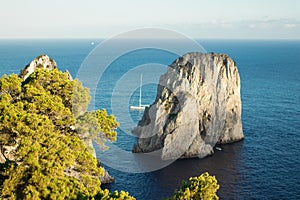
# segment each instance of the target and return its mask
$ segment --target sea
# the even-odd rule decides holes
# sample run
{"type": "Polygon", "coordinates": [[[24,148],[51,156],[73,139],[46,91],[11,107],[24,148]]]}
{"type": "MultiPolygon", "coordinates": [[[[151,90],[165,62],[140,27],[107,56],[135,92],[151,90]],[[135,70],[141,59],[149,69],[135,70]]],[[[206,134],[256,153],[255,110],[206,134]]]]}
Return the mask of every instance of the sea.
{"type": "MultiPolygon", "coordinates": [[[[23,67],[40,54],[46,54],[55,60],[59,68],[63,71],[68,69],[74,78],[82,78],[85,86],[92,85],[92,105],[88,109],[106,109],[109,114],[115,115],[120,124],[117,143],[107,143],[108,148],[96,146],[97,157],[115,179],[114,183],[101,186],[112,191],[117,190],[124,190],[139,200],[156,200],[171,196],[176,188],[180,188],[181,182],[192,176],[197,176],[204,172],[208,172],[216,177],[220,186],[217,194],[222,199],[300,199],[300,40],[228,40],[200,39],[195,41],[207,52],[226,53],[235,61],[239,71],[241,80],[242,120],[245,139],[239,142],[221,146],[222,151],[215,151],[215,155],[204,158],[178,160],[163,166],[148,171],[138,170],[135,158],[131,151],[136,139],[130,132],[142,117],[143,112],[130,110],[129,105],[139,105],[140,85],[142,85],[142,104],[150,104],[154,102],[156,95],[159,76],[167,70],[166,66],[170,64],[178,57],[177,53],[148,48],[127,52],[107,62],[106,66],[99,66],[95,62],[95,68],[91,68],[90,74],[83,76],[84,66],[95,53],[104,40],[100,39],[1,39],[0,43],[0,75],[14,73],[18,74],[23,67]]],[[[112,49],[106,49],[105,54],[99,55],[100,63],[114,53],[112,49]]]]}

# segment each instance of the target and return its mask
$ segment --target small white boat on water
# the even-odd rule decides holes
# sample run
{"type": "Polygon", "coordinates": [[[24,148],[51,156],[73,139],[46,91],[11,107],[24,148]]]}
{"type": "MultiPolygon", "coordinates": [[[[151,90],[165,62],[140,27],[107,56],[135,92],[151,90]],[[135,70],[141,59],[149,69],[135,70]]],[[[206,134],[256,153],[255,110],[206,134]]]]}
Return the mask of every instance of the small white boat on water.
{"type": "Polygon", "coordinates": [[[139,91],[139,105],[137,106],[130,106],[130,110],[139,110],[141,111],[146,110],[144,109],[150,105],[143,105],[142,102],[142,73],[141,76],[139,91]]]}
{"type": "Polygon", "coordinates": [[[215,147],[216,150],[221,151],[222,150],[221,147],[215,147]]]}

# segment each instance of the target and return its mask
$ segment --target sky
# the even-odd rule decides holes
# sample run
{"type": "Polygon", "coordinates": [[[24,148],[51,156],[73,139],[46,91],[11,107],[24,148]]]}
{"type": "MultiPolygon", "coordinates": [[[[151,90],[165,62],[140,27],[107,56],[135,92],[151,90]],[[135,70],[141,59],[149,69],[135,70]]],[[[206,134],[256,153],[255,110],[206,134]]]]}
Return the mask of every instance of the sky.
{"type": "Polygon", "coordinates": [[[249,1],[243,0],[211,0],[207,1],[197,0],[95,0],[6,0],[0,0],[0,38],[108,38],[123,32],[135,29],[148,27],[171,29],[192,38],[253,39],[300,39],[300,1],[296,0],[253,0],[249,1]]]}

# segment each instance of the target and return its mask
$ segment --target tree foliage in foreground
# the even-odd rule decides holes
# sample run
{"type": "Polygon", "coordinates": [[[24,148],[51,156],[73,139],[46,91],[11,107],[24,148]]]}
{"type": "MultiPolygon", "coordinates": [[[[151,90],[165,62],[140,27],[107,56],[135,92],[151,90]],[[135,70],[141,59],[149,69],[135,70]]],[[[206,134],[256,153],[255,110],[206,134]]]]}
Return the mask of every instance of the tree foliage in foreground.
{"type": "Polygon", "coordinates": [[[55,69],[50,71],[42,69],[38,69],[24,81],[16,75],[4,76],[0,79],[0,152],[6,161],[5,169],[1,169],[5,178],[0,195],[5,199],[89,199],[93,198],[102,199],[134,199],[125,192],[116,193],[110,193],[106,190],[101,190],[99,176],[103,176],[103,169],[98,167],[96,158],[91,154],[90,150],[84,143],[81,136],[84,135],[90,139],[95,139],[98,143],[104,145],[105,140],[116,141],[115,129],[118,125],[113,116],[108,116],[105,110],[87,112],[87,107],[90,100],[88,89],[83,87],[79,80],[69,81],[67,74],[55,69]],[[5,157],[5,150],[8,146],[16,146],[12,153],[13,157],[5,157]],[[89,123],[94,123],[91,127],[89,123]]]}
{"type": "Polygon", "coordinates": [[[169,200],[191,200],[189,199],[198,200],[206,199],[209,200],[215,200],[219,199],[216,193],[219,188],[219,186],[217,182],[217,180],[214,176],[210,176],[207,172],[197,177],[192,177],[187,181],[183,181],[182,185],[180,190],[176,191],[175,192],[173,196],[174,197],[169,198],[169,200]]]}
{"type": "MultiPolygon", "coordinates": [[[[66,74],[56,69],[50,71],[38,69],[23,82],[17,75],[3,76],[0,80],[0,154],[6,159],[5,168],[1,168],[5,181],[1,186],[0,199],[90,199],[113,200],[135,200],[128,193],[123,191],[110,193],[107,189],[101,190],[99,176],[103,175],[103,170],[97,166],[97,161],[85,144],[82,139],[94,139],[99,145],[104,145],[105,141],[115,141],[118,124],[113,116],[107,114],[105,110],[87,112],[87,107],[90,100],[88,89],[83,87],[78,80],[70,81],[66,74]],[[13,154],[13,158],[6,158],[4,152],[6,146],[17,146],[13,154]]],[[[171,199],[177,200],[184,199],[218,199],[216,192],[219,187],[215,178],[206,173],[198,177],[190,178],[188,182],[184,182],[180,190],[176,191],[171,199]]]]}

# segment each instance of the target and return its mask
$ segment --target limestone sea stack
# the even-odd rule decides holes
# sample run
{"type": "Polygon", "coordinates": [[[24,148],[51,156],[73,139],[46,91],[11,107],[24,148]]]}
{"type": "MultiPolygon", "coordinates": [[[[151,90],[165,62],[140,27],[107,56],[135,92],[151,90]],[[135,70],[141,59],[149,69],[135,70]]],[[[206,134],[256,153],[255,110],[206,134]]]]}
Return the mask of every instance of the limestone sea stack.
{"type": "Polygon", "coordinates": [[[244,137],[242,129],[241,112],[240,78],[236,64],[230,57],[224,54],[206,53],[188,53],[177,59],[169,66],[167,72],[161,76],[157,90],[157,95],[155,101],[150,107],[145,109],[144,115],[132,132],[139,137],[138,141],[133,148],[134,153],[161,151],[161,158],[165,160],[181,158],[204,157],[213,153],[213,148],[217,143],[224,144],[242,140],[244,137]]]}

